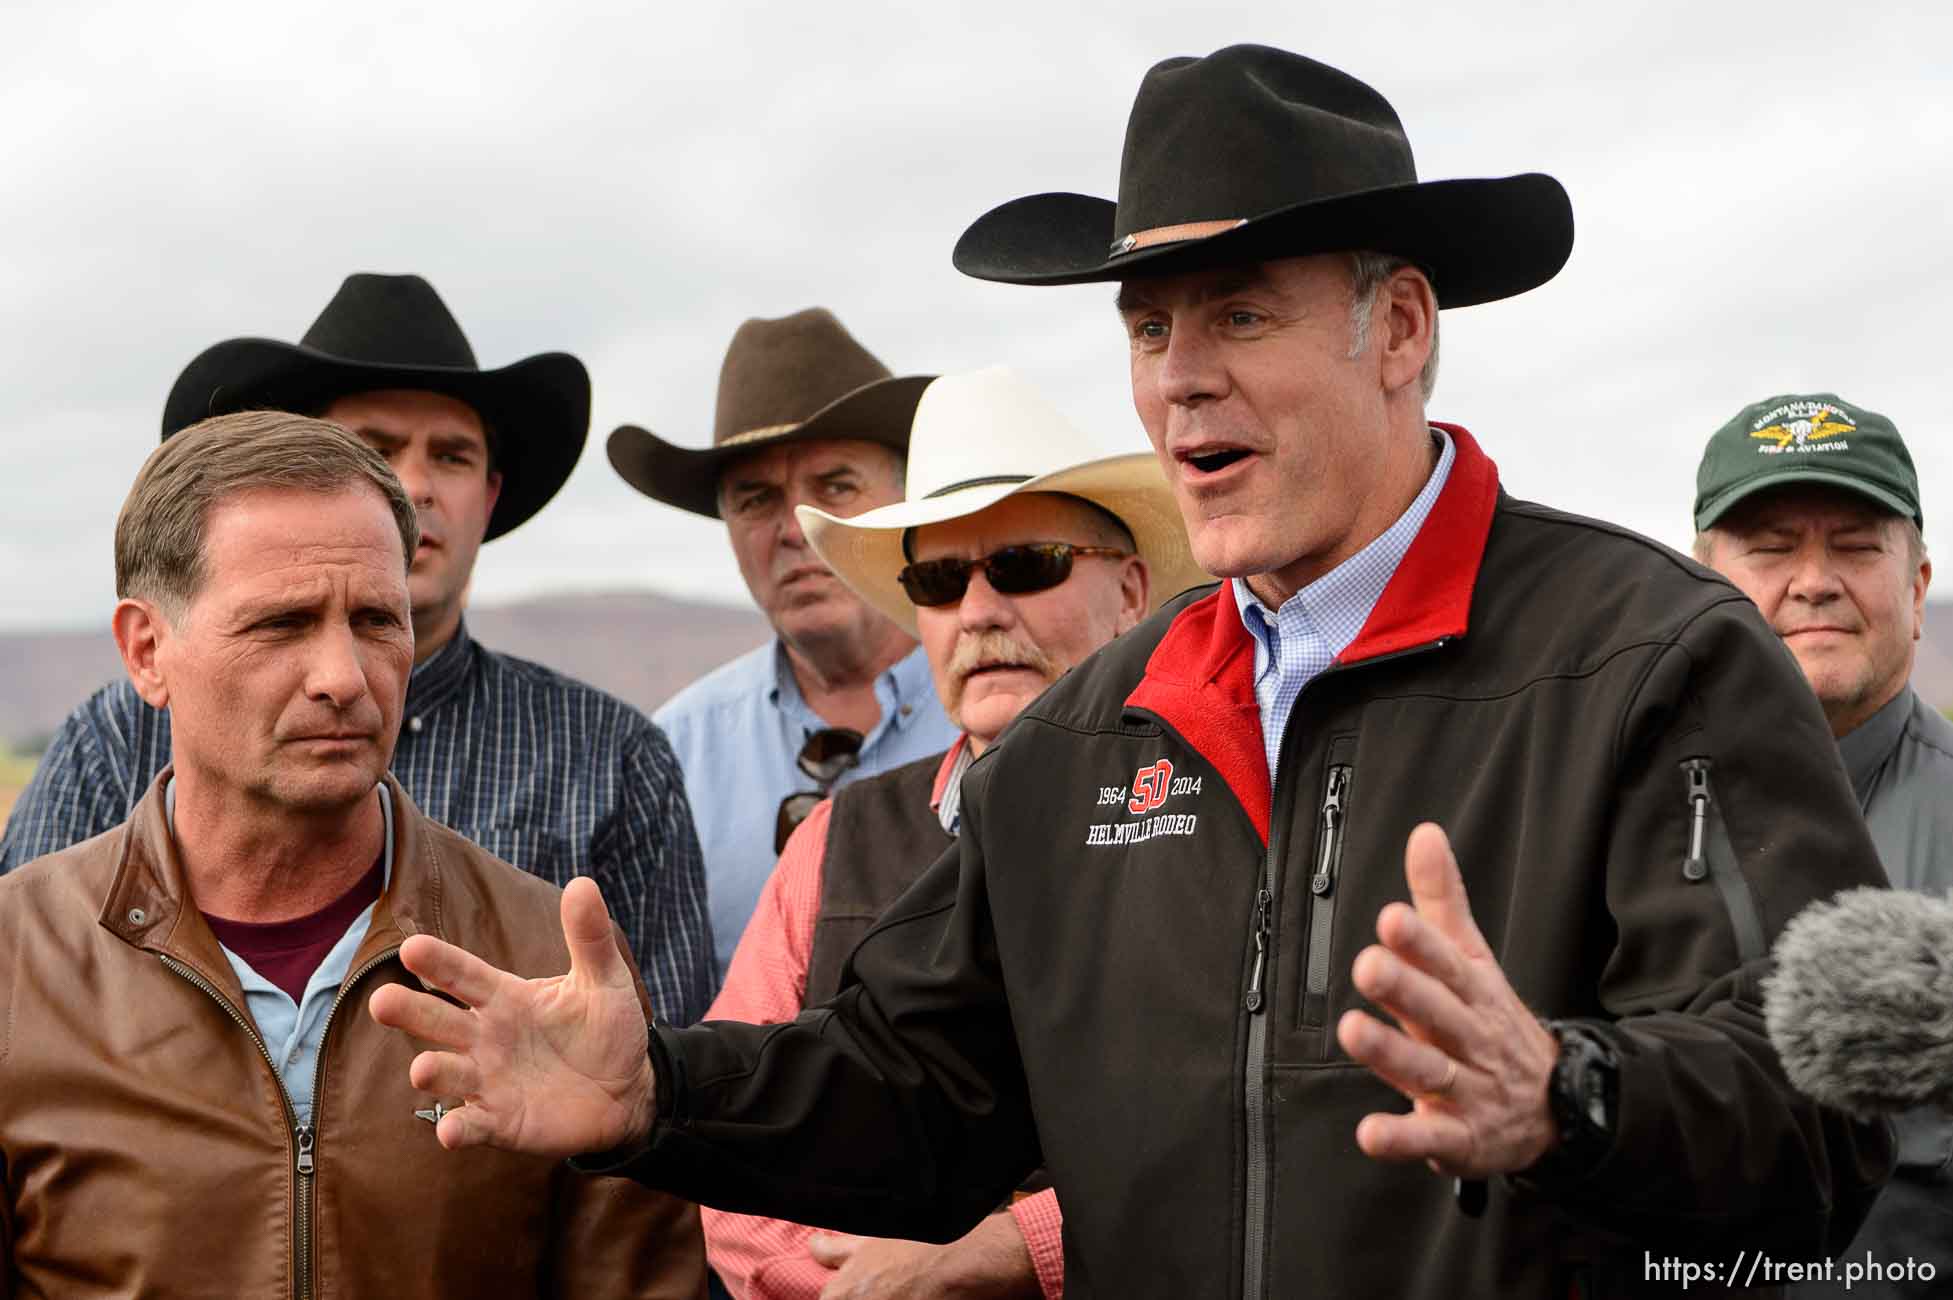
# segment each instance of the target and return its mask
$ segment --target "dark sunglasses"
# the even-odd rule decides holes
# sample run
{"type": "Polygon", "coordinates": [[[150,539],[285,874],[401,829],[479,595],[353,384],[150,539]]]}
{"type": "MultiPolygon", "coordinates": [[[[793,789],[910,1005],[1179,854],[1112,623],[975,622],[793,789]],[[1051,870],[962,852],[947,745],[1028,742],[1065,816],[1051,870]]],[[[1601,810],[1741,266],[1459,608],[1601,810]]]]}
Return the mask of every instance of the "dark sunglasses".
{"type": "Polygon", "coordinates": [[[839,778],[858,764],[865,736],[854,729],[834,727],[810,733],[795,760],[800,771],[820,786],[820,790],[791,793],[780,802],[776,816],[775,853],[781,852],[793,832],[828,794],[839,778]]]}
{"type": "Polygon", "coordinates": [[[927,607],[955,604],[965,595],[972,570],[982,568],[991,587],[1001,594],[1020,595],[1046,590],[1065,582],[1072,570],[1075,555],[1125,557],[1129,552],[1107,547],[1076,546],[1068,543],[1037,543],[1005,547],[977,559],[946,558],[909,563],[897,576],[912,604],[927,607]]]}

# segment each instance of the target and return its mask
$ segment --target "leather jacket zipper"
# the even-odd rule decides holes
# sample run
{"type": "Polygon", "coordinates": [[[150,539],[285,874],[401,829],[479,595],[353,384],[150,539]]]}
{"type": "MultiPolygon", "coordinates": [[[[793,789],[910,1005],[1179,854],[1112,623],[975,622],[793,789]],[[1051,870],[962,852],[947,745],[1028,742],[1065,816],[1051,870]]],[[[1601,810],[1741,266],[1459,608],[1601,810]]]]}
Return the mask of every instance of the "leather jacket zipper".
{"type": "MultiPolygon", "coordinates": [[[[294,1293],[298,1300],[308,1300],[313,1293],[312,1281],[317,1131],[312,1123],[300,1123],[272,1056],[254,1024],[226,996],[193,968],[165,954],[160,956],[164,965],[209,995],[250,1037],[271,1070],[291,1131],[295,1177],[294,1293]]],[[[397,945],[371,958],[342,981],[321,1029],[320,1048],[314,1074],[314,1110],[323,1094],[327,1037],[339,1009],[354,985],[373,969],[399,955],[397,945]]]]}
{"type": "MultiPolygon", "coordinates": [[[[301,1127],[300,1138],[299,1188],[301,1211],[297,1235],[302,1263],[299,1293],[301,1298],[310,1296],[313,1247],[313,1209],[316,1197],[313,1185],[314,1166],[313,1153],[316,1148],[316,1130],[309,1124],[301,1127]]],[[[396,957],[400,951],[397,945],[374,956],[348,975],[340,984],[320,1031],[320,1045],[315,1066],[312,1095],[315,1115],[323,1095],[329,1034],[341,1006],[357,982],[376,967],[396,957]]]]}
{"type": "Polygon", "coordinates": [[[310,1125],[300,1123],[273,1058],[253,1022],[218,989],[192,967],[166,954],[159,955],[166,967],[210,996],[247,1035],[260,1052],[270,1071],[285,1113],[291,1136],[294,1168],[297,1178],[295,1199],[297,1204],[293,1262],[294,1295],[303,1298],[311,1295],[309,1271],[311,1199],[309,1186],[313,1169],[314,1134],[310,1125]]]}
{"type": "Polygon", "coordinates": [[[1315,872],[1310,881],[1311,919],[1302,1025],[1317,1026],[1325,1023],[1337,873],[1339,869],[1347,820],[1346,801],[1353,769],[1348,763],[1330,766],[1320,813],[1320,845],[1315,872]]]}
{"type": "Polygon", "coordinates": [[[1729,915],[1740,960],[1745,963],[1761,959],[1767,951],[1760,915],[1750,885],[1742,873],[1712,786],[1713,761],[1697,756],[1679,764],[1684,777],[1688,815],[1687,851],[1681,868],[1685,880],[1692,883],[1707,879],[1713,882],[1729,915]]]}

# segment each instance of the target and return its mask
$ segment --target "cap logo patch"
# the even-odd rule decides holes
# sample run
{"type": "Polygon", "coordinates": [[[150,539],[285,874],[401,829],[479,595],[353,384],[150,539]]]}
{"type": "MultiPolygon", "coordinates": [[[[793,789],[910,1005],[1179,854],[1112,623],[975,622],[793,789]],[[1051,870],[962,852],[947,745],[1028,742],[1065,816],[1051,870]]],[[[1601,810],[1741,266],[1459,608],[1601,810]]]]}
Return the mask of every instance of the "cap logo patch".
{"type": "Polygon", "coordinates": [[[1850,448],[1847,441],[1828,441],[1856,431],[1856,424],[1847,412],[1828,403],[1806,400],[1799,400],[1774,408],[1756,419],[1749,437],[1760,441],[1759,454],[1769,455],[1845,451],[1850,448]]]}

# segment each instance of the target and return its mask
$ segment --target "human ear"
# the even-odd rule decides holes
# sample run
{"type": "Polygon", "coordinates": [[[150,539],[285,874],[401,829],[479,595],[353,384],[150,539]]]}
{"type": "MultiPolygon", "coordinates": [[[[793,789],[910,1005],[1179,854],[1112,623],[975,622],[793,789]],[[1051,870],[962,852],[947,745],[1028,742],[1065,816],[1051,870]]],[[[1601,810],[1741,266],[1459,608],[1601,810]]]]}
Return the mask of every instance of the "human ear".
{"type": "Polygon", "coordinates": [[[112,632],[126,672],[141,698],[153,708],[162,709],[168,706],[169,692],[159,662],[159,649],[171,630],[159,608],[150,601],[132,597],[119,601],[112,615],[112,632]]]}
{"type": "Polygon", "coordinates": [[[503,476],[499,470],[490,470],[486,476],[485,506],[487,515],[492,516],[496,504],[503,484],[503,476]]]}
{"type": "Polygon", "coordinates": [[[1435,343],[1438,307],[1428,279],[1414,268],[1406,267],[1398,270],[1387,280],[1380,295],[1385,316],[1383,338],[1379,361],[1385,394],[1393,394],[1420,381],[1421,373],[1435,343]]]}
{"type": "Polygon", "coordinates": [[[1930,558],[1922,558],[1914,578],[1913,589],[1914,641],[1922,638],[1924,621],[1923,609],[1932,574],[1932,564],[1930,558]]]}
{"type": "Polygon", "coordinates": [[[1138,624],[1144,617],[1148,607],[1150,577],[1145,561],[1135,556],[1125,561],[1120,584],[1120,610],[1117,622],[1117,633],[1122,634],[1138,624]]]}

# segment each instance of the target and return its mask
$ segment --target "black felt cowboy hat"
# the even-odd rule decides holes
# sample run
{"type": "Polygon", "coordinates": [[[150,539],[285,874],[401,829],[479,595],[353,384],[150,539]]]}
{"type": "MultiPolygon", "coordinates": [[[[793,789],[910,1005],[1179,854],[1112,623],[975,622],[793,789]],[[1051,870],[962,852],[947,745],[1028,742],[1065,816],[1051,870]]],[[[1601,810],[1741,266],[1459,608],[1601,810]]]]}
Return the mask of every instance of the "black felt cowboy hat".
{"type": "Polygon", "coordinates": [[[619,426],[608,438],[607,455],[619,476],[654,500],[717,519],[720,474],[732,461],[773,444],[821,439],[857,439],[879,443],[905,454],[917,401],[935,375],[896,377],[858,342],[828,310],[816,306],[779,319],[748,319],[736,331],[721,368],[711,448],[697,449],[675,445],[636,425],[619,426]]]}
{"type": "Polygon", "coordinates": [[[474,408],[490,431],[503,484],[484,538],[505,534],[541,509],[565,483],[579,458],[588,434],[591,383],[581,362],[566,353],[542,353],[494,370],[481,370],[463,331],[431,285],[417,275],[351,274],[297,345],[261,338],[231,339],[206,349],[183,369],[166,402],[161,431],[164,438],[212,415],[257,408],[312,412],[343,395],[379,389],[418,389],[446,394],[474,408]]]}
{"type": "Polygon", "coordinates": [[[1323,63],[1269,47],[1237,44],[1202,58],[1179,57],[1156,64],[1144,77],[1128,121],[1117,202],[1071,193],[1046,193],[1013,200],[980,217],[956,243],[954,265],[972,277],[1019,284],[1065,284],[1126,279],[1318,253],[1368,250],[1399,255],[1426,269],[1442,307],[1464,306],[1514,295],[1546,282],[1566,263],[1574,237],[1569,199],[1557,180],[1541,174],[1419,183],[1406,133],[1390,104],[1371,87],[1323,63]]]}

